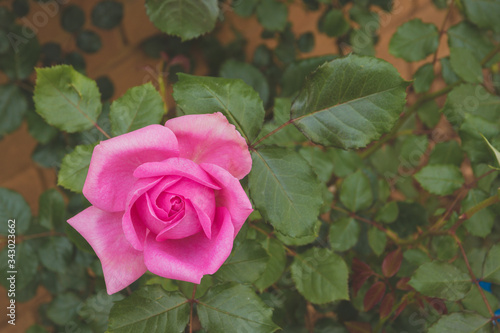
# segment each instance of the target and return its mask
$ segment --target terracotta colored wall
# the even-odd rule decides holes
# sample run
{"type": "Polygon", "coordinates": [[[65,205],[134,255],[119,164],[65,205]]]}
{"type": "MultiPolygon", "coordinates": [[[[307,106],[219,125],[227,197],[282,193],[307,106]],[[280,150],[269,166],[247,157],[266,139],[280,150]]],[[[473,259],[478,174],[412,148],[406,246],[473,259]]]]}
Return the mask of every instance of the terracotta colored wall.
{"type": "MultiPolygon", "coordinates": [[[[95,54],[86,55],[88,77],[96,78],[102,75],[109,75],[115,86],[114,98],[120,96],[129,88],[154,79],[152,75],[143,68],[147,65],[156,67],[157,61],[148,57],[138,48],[141,41],[157,32],[156,28],[149,22],[144,9],[144,0],[121,0],[124,4],[124,17],[123,28],[106,31],[92,27],[90,21],[90,11],[99,0],[71,0],[69,4],[77,4],[85,10],[87,20],[84,27],[97,31],[102,36],[103,48],[95,54]]],[[[25,197],[36,215],[38,207],[38,197],[45,190],[55,186],[56,179],[54,171],[41,168],[31,161],[30,156],[37,143],[27,132],[27,128],[24,123],[20,129],[0,141],[0,186],[18,191],[25,197]]],[[[410,19],[417,17],[426,22],[432,22],[440,27],[445,15],[445,11],[438,11],[429,0],[396,0],[393,14],[381,13],[381,34],[379,43],[376,48],[377,56],[394,64],[405,79],[411,79],[411,74],[422,62],[409,64],[388,54],[388,42],[398,26],[410,19]]],[[[233,37],[231,26],[239,30],[248,38],[247,53],[251,56],[258,45],[263,42],[273,47],[272,42],[260,40],[261,28],[254,17],[246,19],[239,18],[228,9],[225,21],[220,23],[219,35],[222,41],[230,41],[233,37]]],[[[38,304],[50,301],[50,295],[40,287],[36,298],[24,304],[17,304],[17,324],[15,328],[7,324],[3,310],[0,319],[0,332],[23,332],[36,320],[38,304]]],[[[56,7],[55,15],[45,24],[37,26],[37,33],[41,44],[51,41],[60,43],[66,52],[76,49],[73,36],[60,29],[60,8],[56,7]]],[[[297,34],[309,31],[315,31],[319,12],[306,12],[301,1],[295,0],[289,9],[289,17],[293,24],[293,31],[297,34]]],[[[336,53],[337,48],[333,40],[325,35],[316,35],[316,45],[313,51],[300,56],[305,57],[336,53]]],[[[27,18],[28,22],[44,22],[34,20],[41,17],[41,13],[45,13],[36,2],[30,2],[31,10],[27,18]]],[[[5,290],[0,287],[0,309],[5,309],[7,301],[5,290]]],[[[439,50],[439,57],[447,55],[446,41],[444,37],[439,50]]],[[[457,13],[452,13],[450,22],[458,21],[459,17],[457,13]]],[[[205,72],[203,66],[199,66],[196,71],[200,75],[205,72]]],[[[5,82],[6,78],[0,75],[0,83],[5,82]]],[[[167,96],[168,102],[172,103],[171,96],[167,96]]]]}

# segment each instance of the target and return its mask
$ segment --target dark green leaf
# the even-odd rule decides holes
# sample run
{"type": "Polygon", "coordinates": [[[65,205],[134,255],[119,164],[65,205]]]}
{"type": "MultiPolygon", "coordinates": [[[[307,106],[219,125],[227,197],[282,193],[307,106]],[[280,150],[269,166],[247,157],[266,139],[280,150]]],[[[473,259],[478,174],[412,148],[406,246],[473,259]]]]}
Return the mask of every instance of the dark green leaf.
{"type": "Polygon", "coordinates": [[[298,40],[297,41],[297,45],[300,51],[304,53],[310,52],[314,49],[315,41],[314,34],[311,32],[308,32],[301,34],[298,40]]]}
{"type": "Polygon", "coordinates": [[[278,148],[263,148],[252,152],[253,166],[249,176],[249,185],[250,193],[256,207],[271,224],[280,232],[289,237],[302,237],[314,234],[314,226],[317,220],[322,201],[319,183],[311,167],[299,154],[286,149],[278,148]]]}
{"type": "Polygon", "coordinates": [[[76,147],[74,151],[67,155],[63,158],[61,168],[58,175],[58,185],[62,186],[74,192],[81,193],[86,179],[94,146],[95,145],[82,145],[76,147]]]}
{"type": "Polygon", "coordinates": [[[291,266],[292,278],[300,293],[308,300],[316,304],[321,304],[344,299],[349,301],[348,284],[348,271],[347,266],[341,257],[326,249],[314,248],[310,249],[303,253],[296,255],[291,266]]]}
{"type": "Polygon", "coordinates": [[[286,27],[288,11],[287,6],[283,3],[276,0],[260,0],[260,2],[257,6],[256,14],[259,21],[264,28],[269,31],[283,31],[286,27]]]}
{"type": "Polygon", "coordinates": [[[259,290],[262,291],[278,281],[285,269],[286,261],[286,256],[285,249],[280,241],[274,238],[266,237],[261,243],[262,246],[266,251],[269,257],[269,259],[266,264],[264,271],[258,279],[254,283],[259,290]]]}
{"type": "Polygon", "coordinates": [[[318,237],[321,225],[321,221],[316,221],[314,224],[313,229],[313,233],[305,236],[299,237],[290,237],[283,234],[278,231],[275,230],[275,234],[277,238],[278,239],[286,245],[293,246],[299,246],[309,244],[315,241],[318,237]]]}
{"type": "Polygon", "coordinates": [[[261,43],[255,50],[253,57],[253,64],[259,67],[265,67],[269,65],[271,63],[272,59],[272,53],[266,45],[262,44],[261,43]]]}
{"type": "Polygon", "coordinates": [[[383,206],[380,209],[377,213],[374,220],[379,221],[385,223],[390,223],[394,222],[397,218],[399,213],[399,208],[396,201],[392,201],[388,203],[387,203],[383,206]]]}
{"type": "Polygon", "coordinates": [[[497,13],[500,13],[500,2],[496,0],[462,0],[463,5],[468,19],[479,27],[484,28],[491,29],[498,33],[500,32],[500,24],[497,13]]]}
{"type": "Polygon", "coordinates": [[[333,157],[335,153],[331,150],[324,150],[318,147],[302,147],[299,151],[302,157],[307,160],[315,172],[318,176],[318,178],[321,182],[326,184],[332,176],[334,170],[333,157]]]}
{"type": "Polygon", "coordinates": [[[51,126],[46,123],[44,119],[33,110],[29,110],[26,118],[30,135],[37,140],[40,144],[47,144],[57,136],[58,132],[56,128],[51,126]]]}
{"type": "Polygon", "coordinates": [[[110,312],[108,328],[107,332],[131,332],[138,333],[161,332],[183,332],[189,320],[189,311],[190,307],[188,301],[183,295],[178,292],[167,292],[158,285],[144,287],[136,291],[131,295],[123,300],[115,303],[110,312]]]}
{"type": "Polygon", "coordinates": [[[56,295],[54,299],[50,302],[47,308],[46,313],[48,318],[58,325],[64,325],[72,320],[76,318],[78,308],[81,302],[80,298],[73,293],[67,292],[69,293],[60,294],[56,295]]]}
{"type": "Polygon", "coordinates": [[[0,138],[4,135],[12,132],[20,126],[22,122],[24,114],[28,111],[28,103],[26,97],[18,87],[12,84],[8,84],[6,85],[0,85],[0,138]]]}
{"type": "MultiPolygon", "coordinates": [[[[481,61],[493,50],[495,46],[489,39],[486,34],[483,33],[471,24],[465,21],[463,21],[451,27],[447,30],[449,47],[458,48],[465,48],[472,52],[476,57],[476,61],[481,61]]],[[[498,56],[495,57],[486,64],[488,66],[498,60],[498,56]]]]}
{"type": "Polygon", "coordinates": [[[419,182],[422,187],[431,193],[441,195],[449,195],[462,186],[464,182],[463,176],[460,170],[456,165],[447,164],[445,165],[428,165],[421,169],[414,177],[419,182]]]}
{"type": "Polygon", "coordinates": [[[414,19],[401,25],[391,39],[389,47],[389,52],[394,56],[405,59],[407,61],[416,61],[424,59],[429,55],[436,51],[439,43],[438,30],[434,24],[424,23],[419,19],[414,19]]]}
{"type": "Polygon", "coordinates": [[[348,250],[354,246],[357,242],[359,237],[360,229],[358,222],[352,218],[341,218],[333,223],[330,228],[329,233],[329,241],[332,249],[336,251],[344,251],[348,250]]]}
{"type": "Polygon", "coordinates": [[[62,195],[57,190],[53,189],[49,189],[43,193],[39,198],[39,211],[38,220],[39,224],[48,229],[51,230],[61,226],[65,221],[66,214],[64,199],[62,195]]]}
{"type": "Polygon", "coordinates": [[[419,292],[426,296],[441,298],[451,301],[456,301],[465,297],[472,285],[470,276],[449,263],[445,263],[434,261],[429,263],[425,263],[419,267],[408,283],[419,292]]]}
{"type": "Polygon", "coordinates": [[[70,52],[65,56],[64,63],[73,66],[74,69],[83,74],[85,73],[86,65],[85,60],[81,54],[77,52],[70,52]]]}
{"type": "Polygon", "coordinates": [[[445,332],[464,333],[488,333],[491,331],[487,325],[491,324],[489,319],[473,313],[461,312],[456,313],[452,313],[444,316],[439,319],[435,324],[431,326],[428,332],[431,333],[441,333],[445,332]]]}
{"type": "Polygon", "coordinates": [[[247,240],[239,246],[233,249],[232,253],[222,266],[219,269],[216,276],[224,281],[236,281],[242,283],[249,283],[253,282],[259,278],[265,270],[269,257],[267,253],[257,241],[251,240],[247,240]]]}
{"type": "Polygon", "coordinates": [[[442,76],[446,84],[450,85],[460,80],[460,78],[453,71],[451,66],[450,59],[449,57],[444,57],[440,59],[442,76]]]}
{"type": "Polygon", "coordinates": [[[76,39],[76,43],[78,47],[79,48],[83,51],[87,53],[94,53],[100,50],[102,46],[102,44],[100,36],[96,33],[92,31],[88,30],[84,30],[77,34],[76,39]]]}
{"type": "Polygon", "coordinates": [[[123,4],[112,0],[104,0],[95,5],[92,11],[91,15],[92,23],[96,26],[103,29],[111,29],[117,26],[121,23],[123,16],[123,4]]]}
{"type": "Polygon", "coordinates": [[[105,332],[108,324],[108,319],[110,311],[115,302],[122,300],[124,296],[118,293],[112,295],[108,295],[104,290],[102,290],[93,295],[86,299],[78,310],[78,315],[92,328],[93,332],[105,332]]]}
{"type": "Polygon", "coordinates": [[[487,255],[484,264],[482,279],[486,281],[495,283],[500,284],[500,243],[492,246],[487,255]]]}
{"type": "Polygon", "coordinates": [[[113,83],[109,77],[107,76],[100,76],[95,80],[101,95],[101,101],[105,101],[109,99],[113,96],[114,92],[114,87],[113,83]]]}
{"type": "Polygon", "coordinates": [[[445,142],[437,143],[431,153],[429,157],[428,164],[452,164],[458,166],[460,166],[463,160],[463,153],[457,141],[452,140],[445,142]]]}
{"type": "Polygon", "coordinates": [[[183,41],[195,38],[212,30],[219,14],[219,9],[217,0],[146,0],[146,8],[148,16],[155,26],[167,34],[179,36],[183,41]]]}
{"type": "Polygon", "coordinates": [[[301,92],[292,105],[291,116],[296,126],[313,142],[325,145],[332,145],[346,149],[363,147],[390,130],[397,119],[405,104],[405,90],[407,83],[403,81],[394,67],[388,63],[378,59],[351,55],[345,58],[334,60],[320,67],[313,73],[301,92]]]}
{"type": "Polygon", "coordinates": [[[52,271],[62,273],[66,270],[66,268],[70,261],[73,251],[73,247],[71,242],[65,237],[50,237],[45,240],[43,245],[38,250],[38,254],[41,262],[43,266],[52,271]]]}
{"type": "Polygon", "coordinates": [[[8,226],[11,225],[15,225],[15,235],[22,235],[28,230],[32,217],[30,208],[23,196],[17,192],[4,188],[0,188],[0,218],[2,222],[0,225],[0,234],[6,235],[10,234],[9,229],[13,229],[8,226]],[[15,222],[10,222],[11,220],[15,222]]]}
{"type": "Polygon", "coordinates": [[[455,73],[463,79],[464,81],[472,83],[482,83],[483,79],[482,70],[481,65],[472,52],[465,48],[450,48],[450,61],[451,67],[455,73]]]}
{"type": "Polygon", "coordinates": [[[321,22],[321,28],[322,32],[326,33],[330,37],[336,37],[341,36],[345,34],[349,31],[350,27],[349,23],[347,21],[344,17],[343,11],[336,9],[331,9],[323,18],[321,22]]]}
{"type": "Polygon", "coordinates": [[[24,289],[31,283],[37,272],[38,262],[37,254],[28,240],[15,245],[15,254],[13,257],[12,249],[12,245],[6,245],[0,254],[0,277],[1,285],[5,287],[6,291],[10,289],[10,284],[15,280],[15,291],[16,293],[24,289]],[[10,260],[14,260],[16,262],[8,261],[10,260]]]}
{"type": "Polygon", "coordinates": [[[63,29],[71,33],[75,32],[79,30],[83,27],[85,20],[85,15],[83,11],[79,6],[74,5],[70,5],[65,7],[61,15],[61,25],[63,29]]]}
{"type": "Polygon", "coordinates": [[[17,17],[22,17],[26,16],[29,12],[30,8],[28,0],[14,0],[12,4],[12,9],[14,13],[17,17]]]}
{"type": "MultiPolygon", "coordinates": [[[[464,225],[469,232],[474,236],[485,237],[490,234],[496,218],[495,214],[490,207],[485,207],[487,208],[482,209],[469,218],[464,222],[464,225]]],[[[478,189],[471,189],[468,193],[466,197],[462,202],[462,213],[473,207],[477,205],[481,202],[489,197],[486,193],[478,189]]]]}
{"type": "Polygon", "coordinates": [[[440,114],[438,105],[437,104],[434,100],[432,100],[425,103],[418,108],[418,116],[423,123],[429,128],[433,128],[437,125],[441,118],[441,114],[440,114]]]}
{"type": "Polygon", "coordinates": [[[233,59],[229,59],[221,67],[219,75],[222,77],[230,79],[241,79],[248,85],[252,87],[256,91],[257,91],[264,104],[267,104],[269,97],[269,86],[267,81],[264,75],[256,68],[250,64],[243,62],[237,61],[233,59]]]}
{"type": "Polygon", "coordinates": [[[369,245],[373,251],[377,256],[379,256],[384,252],[387,242],[387,238],[384,232],[375,227],[371,227],[368,231],[368,241],[369,245]]]}
{"type": "Polygon", "coordinates": [[[375,56],[375,46],[374,48],[375,41],[373,37],[364,31],[360,29],[356,29],[351,32],[350,37],[350,42],[352,50],[355,54],[367,56],[375,56]]]}
{"type": "Polygon", "coordinates": [[[429,63],[420,67],[417,71],[414,76],[414,86],[415,92],[419,93],[423,93],[428,91],[429,90],[434,79],[434,72],[433,65],[429,63]]]}
{"type": "Polygon", "coordinates": [[[28,78],[32,74],[34,67],[38,61],[41,52],[39,43],[35,33],[28,28],[16,25],[7,28],[7,35],[10,45],[7,52],[0,54],[0,70],[4,72],[11,80],[20,80],[28,78]]]}
{"type": "Polygon", "coordinates": [[[350,175],[343,181],[342,186],[340,192],[340,200],[344,205],[348,209],[353,212],[361,211],[370,207],[373,201],[373,195],[369,179],[360,169],[358,171],[350,175]]]}
{"type": "Polygon", "coordinates": [[[31,326],[26,330],[26,333],[50,333],[44,327],[36,324],[35,324],[31,326]]]}
{"type": "Polygon", "coordinates": [[[333,171],[336,176],[343,178],[354,172],[360,168],[363,164],[362,160],[356,152],[352,151],[347,151],[339,149],[334,149],[333,156],[333,165],[334,163],[333,171]]]}
{"type": "Polygon", "coordinates": [[[117,136],[123,134],[136,130],[151,124],[158,124],[161,120],[164,113],[164,104],[162,98],[150,82],[141,86],[134,87],[128,90],[124,95],[113,102],[111,106],[110,113],[111,128],[113,136],[117,136]]]}
{"type": "Polygon", "coordinates": [[[453,259],[457,254],[458,248],[457,244],[453,237],[446,235],[441,236],[434,236],[432,239],[432,247],[436,254],[436,258],[443,261],[448,261],[453,259]]]}
{"type": "Polygon", "coordinates": [[[202,77],[193,76],[185,74],[179,74],[179,80],[174,87],[174,98],[177,103],[177,107],[185,114],[201,114],[217,112],[222,112],[249,143],[256,137],[262,126],[265,113],[262,102],[255,90],[240,80],[220,78],[202,77]]]}
{"type": "MultiPolygon", "coordinates": [[[[467,310],[474,311],[481,315],[485,317],[489,317],[490,315],[488,309],[482,296],[477,287],[474,285],[466,296],[461,302],[467,310]]],[[[488,292],[484,292],[485,296],[489,304],[492,309],[496,309],[500,308],[500,304],[498,299],[495,296],[488,292]]]]}
{"type": "Polygon", "coordinates": [[[233,283],[226,283],[215,287],[209,290],[205,296],[200,299],[197,305],[197,309],[200,321],[203,327],[209,332],[231,332],[236,331],[258,333],[269,333],[274,332],[280,328],[272,321],[272,309],[267,306],[253,291],[250,287],[233,283]]]}
{"type": "Polygon", "coordinates": [[[75,71],[71,66],[62,65],[49,68],[43,68],[37,69],[37,80],[34,93],[34,98],[36,110],[48,123],[60,129],[71,133],[89,129],[94,125],[98,117],[101,112],[102,106],[100,102],[100,95],[96,83],[92,80],[75,71]]]}
{"type": "Polygon", "coordinates": [[[257,5],[260,1],[261,0],[233,0],[231,4],[235,12],[239,15],[244,17],[248,17],[252,15],[257,5]]]}

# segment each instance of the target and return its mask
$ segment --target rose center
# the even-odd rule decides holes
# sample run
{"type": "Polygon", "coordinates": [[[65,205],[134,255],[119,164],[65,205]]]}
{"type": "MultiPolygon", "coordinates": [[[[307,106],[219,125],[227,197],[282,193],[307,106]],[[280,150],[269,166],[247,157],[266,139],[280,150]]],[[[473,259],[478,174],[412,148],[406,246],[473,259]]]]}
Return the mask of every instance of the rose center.
{"type": "Polygon", "coordinates": [[[174,194],[168,193],[163,193],[158,196],[157,203],[157,207],[161,209],[166,213],[169,218],[173,217],[184,210],[185,205],[183,197],[174,194]]]}

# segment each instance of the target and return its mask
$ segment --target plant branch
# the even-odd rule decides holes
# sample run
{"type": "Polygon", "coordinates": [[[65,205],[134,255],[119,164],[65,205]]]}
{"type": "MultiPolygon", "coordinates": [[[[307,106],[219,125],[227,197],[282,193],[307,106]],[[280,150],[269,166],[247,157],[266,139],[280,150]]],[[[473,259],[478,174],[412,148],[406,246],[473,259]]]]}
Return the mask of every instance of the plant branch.
{"type": "Polygon", "coordinates": [[[438,46],[434,55],[432,63],[432,64],[434,68],[436,61],[437,63],[437,57],[439,49],[439,46],[441,42],[442,36],[444,35],[445,31],[446,22],[447,22],[450,16],[454,5],[454,1],[452,0],[451,1],[451,2],[448,6],[446,15],[444,19],[440,28],[438,40],[439,40],[438,45],[438,46]]]}
{"type": "Polygon", "coordinates": [[[468,219],[481,210],[490,206],[500,201],[500,192],[499,194],[490,197],[490,198],[486,199],[468,210],[460,216],[457,222],[451,227],[450,231],[455,232],[458,227],[462,224],[468,219]]]}

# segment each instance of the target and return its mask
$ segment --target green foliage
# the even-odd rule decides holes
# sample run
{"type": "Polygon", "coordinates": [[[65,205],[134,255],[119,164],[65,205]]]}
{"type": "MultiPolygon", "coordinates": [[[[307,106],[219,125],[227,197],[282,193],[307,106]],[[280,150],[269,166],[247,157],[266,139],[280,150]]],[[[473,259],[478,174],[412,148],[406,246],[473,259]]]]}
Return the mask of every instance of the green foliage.
{"type": "Polygon", "coordinates": [[[21,124],[24,115],[28,110],[28,103],[20,88],[19,88],[11,84],[6,85],[0,85],[0,137],[17,129],[21,124]]]}
{"type": "Polygon", "coordinates": [[[14,220],[15,230],[15,234],[24,234],[28,230],[31,220],[31,210],[27,203],[21,194],[5,188],[0,188],[0,218],[4,221],[0,226],[0,234],[5,235],[11,234],[10,230],[8,220],[14,220]]]}
{"type": "Polygon", "coordinates": [[[76,147],[74,151],[67,155],[63,158],[61,168],[58,177],[58,185],[78,193],[82,192],[85,180],[87,176],[94,145],[81,145],[76,147]]]}
{"type": "Polygon", "coordinates": [[[417,61],[425,58],[436,51],[439,43],[438,31],[436,26],[432,24],[424,23],[419,19],[413,19],[399,27],[397,31],[390,40],[389,50],[392,55],[402,58],[407,61],[417,61]]]}
{"type": "Polygon", "coordinates": [[[441,195],[447,195],[451,194],[462,186],[464,182],[464,178],[458,167],[454,165],[429,165],[425,167],[415,175],[415,179],[419,182],[422,187],[431,193],[441,195]]]}

